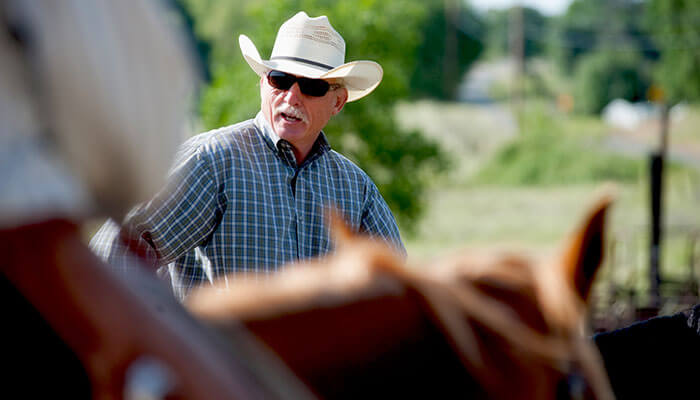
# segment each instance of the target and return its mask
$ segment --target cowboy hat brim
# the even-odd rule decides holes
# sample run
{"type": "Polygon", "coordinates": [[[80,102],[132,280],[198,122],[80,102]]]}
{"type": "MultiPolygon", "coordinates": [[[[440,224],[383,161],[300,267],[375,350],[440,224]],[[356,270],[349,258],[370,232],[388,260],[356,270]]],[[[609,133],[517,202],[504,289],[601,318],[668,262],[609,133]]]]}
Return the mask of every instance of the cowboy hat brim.
{"type": "Polygon", "coordinates": [[[267,75],[270,70],[277,70],[304,77],[315,79],[341,80],[348,92],[348,102],[357,100],[371,93],[379,84],[383,76],[383,70],[377,62],[362,60],[346,63],[330,70],[297,61],[284,59],[276,60],[262,60],[256,47],[246,35],[239,35],[239,43],[242,54],[248,64],[256,74],[262,77],[267,75]]]}

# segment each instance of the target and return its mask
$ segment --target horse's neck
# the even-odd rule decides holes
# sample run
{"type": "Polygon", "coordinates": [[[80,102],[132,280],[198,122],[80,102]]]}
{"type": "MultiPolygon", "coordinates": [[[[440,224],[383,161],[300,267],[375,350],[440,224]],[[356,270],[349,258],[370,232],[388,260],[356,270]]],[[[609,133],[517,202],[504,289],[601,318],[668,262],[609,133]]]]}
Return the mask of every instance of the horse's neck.
{"type": "Polygon", "coordinates": [[[387,294],[353,300],[328,308],[320,307],[310,308],[269,319],[248,319],[244,323],[255,335],[284,360],[293,371],[322,397],[335,398],[359,398],[370,393],[374,396],[399,396],[422,397],[459,394],[473,395],[477,388],[458,355],[434,322],[423,299],[411,289],[399,294],[387,294]]]}

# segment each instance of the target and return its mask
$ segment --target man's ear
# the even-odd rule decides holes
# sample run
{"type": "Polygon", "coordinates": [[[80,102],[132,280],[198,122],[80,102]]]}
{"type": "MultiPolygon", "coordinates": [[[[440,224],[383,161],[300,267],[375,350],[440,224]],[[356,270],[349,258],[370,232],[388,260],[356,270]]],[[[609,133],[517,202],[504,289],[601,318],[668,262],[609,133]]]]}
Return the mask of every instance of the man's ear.
{"type": "Polygon", "coordinates": [[[333,115],[335,115],[339,113],[343,108],[346,103],[348,98],[348,94],[347,89],[343,87],[336,90],[336,101],[334,105],[333,111],[333,115]]]}
{"type": "Polygon", "coordinates": [[[571,283],[579,295],[584,301],[588,299],[595,275],[603,262],[605,247],[605,224],[607,211],[615,198],[611,190],[607,190],[590,208],[580,227],[569,239],[564,248],[560,264],[567,281],[571,283]]]}

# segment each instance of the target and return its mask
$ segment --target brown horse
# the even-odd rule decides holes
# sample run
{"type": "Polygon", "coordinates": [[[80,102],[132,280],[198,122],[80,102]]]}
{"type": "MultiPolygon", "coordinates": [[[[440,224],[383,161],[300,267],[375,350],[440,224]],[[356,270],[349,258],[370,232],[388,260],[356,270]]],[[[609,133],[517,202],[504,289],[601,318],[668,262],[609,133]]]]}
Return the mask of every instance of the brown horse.
{"type": "Polygon", "coordinates": [[[613,397],[600,357],[585,332],[586,306],[593,279],[603,257],[604,219],[612,197],[604,195],[591,209],[581,227],[565,243],[560,254],[539,261],[521,254],[488,252],[458,254],[421,267],[408,268],[403,259],[382,243],[352,233],[335,219],[332,230],[337,238],[335,254],[286,269],[272,278],[258,281],[242,281],[196,290],[188,299],[187,308],[223,334],[239,332],[242,324],[283,361],[316,395],[325,398],[402,397],[466,397],[512,399],[599,398],[604,399],[613,397]]]}

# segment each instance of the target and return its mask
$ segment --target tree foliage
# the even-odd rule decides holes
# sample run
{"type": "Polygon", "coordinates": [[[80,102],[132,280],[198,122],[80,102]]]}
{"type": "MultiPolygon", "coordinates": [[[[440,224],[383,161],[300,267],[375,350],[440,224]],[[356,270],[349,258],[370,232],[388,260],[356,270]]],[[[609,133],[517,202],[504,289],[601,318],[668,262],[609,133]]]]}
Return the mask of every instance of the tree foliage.
{"type": "Polygon", "coordinates": [[[644,61],[652,61],[658,59],[659,52],[651,38],[647,35],[644,16],[645,2],[637,0],[574,0],[563,16],[557,19],[554,25],[555,34],[552,44],[553,54],[565,72],[572,73],[583,55],[601,51],[613,51],[618,53],[631,52],[639,53],[644,61]]]}
{"type": "Polygon", "coordinates": [[[680,101],[700,101],[700,3],[696,0],[650,0],[647,10],[647,22],[650,29],[653,33],[653,39],[662,52],[656,75],[657,80],[663,88],[668,101],[672,103],[680,101]]]}
{"type": "Polygon", "coordinates": [[[575,106],[578,111],[590,114],[598,114],[610,101],[619,98],[634,102],[646,100],[647,94],[651,81],[650,65],[643,62],[641,56],[634,52],[622,52],[603,51],[589,54],[582,58],[576,67],[575,78],[575,93],[576,101],[575,106]]]}
{"type": "MultiPolygon", "coordinates": [[[[504,9],[491,10],[486,14],[485,19],[487,30],[487,52],[494,56],[503,56],[509,54],[511,50],[511,42],[514,8],[504,9]]],[[[528,7],[522,7],[522,14],[524,49],[524,56],[526,59],[542,55],[545,53],[548,38],[546,34],[550,24],[550,18],[543,15],[535,9],[528,7]]]]}
{"type": "Polygon", "coordinates": [[[433,174],[446,168],[446,157],[435,143],[429,141],[418,133],[400,131],[394,119],[393,106],[396,101],[411,96],[410,78],[416,70],[420,44],[441,39],[426,36],[426,24],[438,1],[410,0],[395,2],[376,0],[247,0],[233,1],[211,0],[186,0],[185,4],[193,17],[197,35],[211,44],[211,61],[212,80],[203,93],[201,105],[201,118],[206,128],[213,128],[252,118],[260,107],[258,78],[245,62],[238,46],[238,35],[242,33],[250,37],[264,59],[269,57],[279,26],[301,9],[311,16],[327,15],[331,23],[346,40],[346,60],[368,59],[378,61],[384,69],[383,83],[369,96],[347,105],[341,113],[333,118],[324,130],[334,148],[352,159],[372,177],[397,217],[404,231],[410,233],[422,211],[426,185],[433,174]]]}
{"type": "Polygon", "coordinates": [[[473,11],[455,1],[446,4],[442,1],[427,1],[428,15],[421,27],[421,39],[416,54],[416,61],[411,78],[411,97],[425,97],[446,100],[453,100],[456,96],[457,89],[466,69],[475,61],[482,52],[485,33],[485,26],[473,11]]]}
{"type": "Polygon", "coordinates": [[[554,34],[551,44],[552,53],[564,73],[574,77],[575,109],[587,113],[599,113],[612,99],[621,98],[631,101],[642,101],[647,99],[647,91],[652,83],[652,76],[650,72],[660,53],[658,48],[650,36],[645,24],[644,13],[646,2],[638,0],[574,0],[564,15],[556,20],[554,34]]]}

